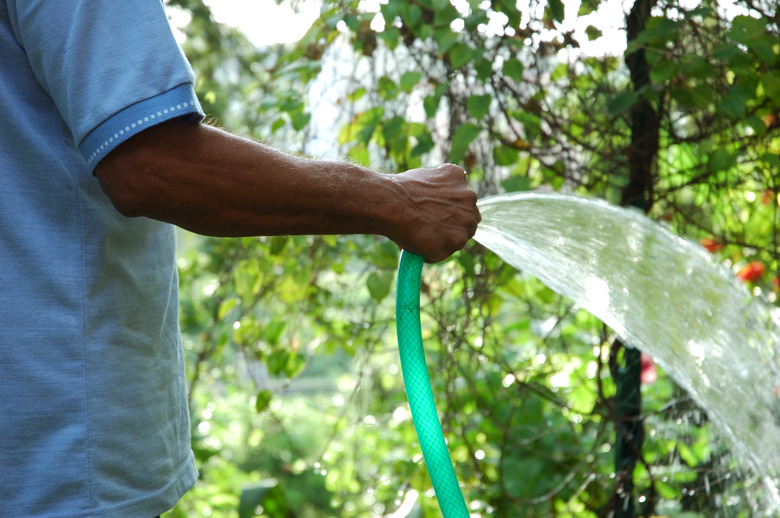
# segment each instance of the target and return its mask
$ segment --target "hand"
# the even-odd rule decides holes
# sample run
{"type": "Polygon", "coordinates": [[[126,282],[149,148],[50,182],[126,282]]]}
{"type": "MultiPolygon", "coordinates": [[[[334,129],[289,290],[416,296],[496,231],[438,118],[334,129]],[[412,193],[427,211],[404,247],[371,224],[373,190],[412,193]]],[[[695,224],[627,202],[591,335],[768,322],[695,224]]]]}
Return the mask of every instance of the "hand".
{"type": "Polygon", "coordinates": [[[400,247],[410,252],[423,256],[429,262],[441,261],[462,248],[474,234],[481,219],[476,203],[477,199],[476,193],[468,186],[465,170],[453,164],[445,164],[434,169],[415,169],[396,176],[396,180],[406,194],[408,208],[401,214],[395,215],[396,224],[388,236],[400,247]]]}

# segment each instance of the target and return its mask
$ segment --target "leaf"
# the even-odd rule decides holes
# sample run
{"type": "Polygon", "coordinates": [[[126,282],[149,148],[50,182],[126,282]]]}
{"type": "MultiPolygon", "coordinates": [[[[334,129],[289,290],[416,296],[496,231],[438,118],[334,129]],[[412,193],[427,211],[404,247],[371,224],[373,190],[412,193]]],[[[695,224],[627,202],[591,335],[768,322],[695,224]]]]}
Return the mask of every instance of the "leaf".
{"type": "Polygon", "coordinates": [[[399,134],[405,123],[405,119],[399,116],[394,116],[388,120],[383,123],[382,134],[385,139],[390,140],[394,137],[399,134]]]}
{"type": "Polygon", "coordinates": [[[569,67],[567,63],[562,63],[557,66],[550,75],[550,80],[554,82],[562,78],[567,76],[569,72],[569,67]]]}
{"type": "Polygon", "coordinates": [[[624,113],[632,107],[639,98],[639,93],[634,91],[624,91],[612,98],[608,104],[607,109],[609,115],[614,116],[624,113]]]}
{"type": "Polygon", "coordinates": [[[384,31],[383,31],[377,35],[384,41],[390,49],[393,50],[397,47],[400,37],[400,33],[399,29],[394,26],[387,26],[384,31]]]}
{"type": "Polygon", "coordinates": [[[750,40],[747,44],[750,49],[754,51],[757,56],[768,65],[773,66],[777,58],[774,49],[775,42],[773,37],[763,34],[760,37],[750,40]]]}
{"type": "Polygon", "coordinates": [[[273,397],[273,393],[269,390],[261,390],[256,396],[256,400],[255,407],[257,412],[260,413],[264,411],[268,408],[273,397]]]}
{"type": "Polygon", "coordinates": [[[726,35],[733,41],[749,45],[749,41],[765,33],[767,24],[766,20],[743,15],[733,17],[731,28],[726,35]]]}
{"type": "Polygon", "coordinates": [[[368,276],[367,283],[367,287],[372,298],[377,301],[381,301],[390,293],[393,277],[394,279],[393,272],[389,271],[382,271],[380,272],[373,272],[368,276]]]}
{"type": "Polygon", "coordinates": [[[713,105],[715,97],[715,93],[713,89],[709,84],[704,83],[699,85],[690,93],[694,104],[700,108],[707,109],[713,105]]]}
{"type": "Polygon", "coordinates": [[[458,37],[458,34],[454,32],[448,26],[434,30],[434,39],[439,47],[439,53],[443,54],[450,50],[457,41],[458,37]]]}
{"type": "Polygon", "coordinates": [[[651,32],[654,41],[659,43],[662,42],[672,41],[676,37],[678,28],[682,25],[680,20],[674,20],[663,16],[661,17],[652,17],[648,22],[648,27],[651,27],[651,32]]]}
{"type": "Polygon", "coordinates": [[[213,91],[209,91],[204,94],[203,98],[205,102],[206,103],[211,104],[215,104],[217,101],[217,94],[213,91]]]}
{"type": "Polygon", "coordinates": [[[408,3],[401,4],[404,6],[402,14],[405,22],[412,28],[416,27],[419,23],[422,17],[422,11],[419,5],[408,3]]]}
{"type": "Polygon", "coordinates": [[[689,446],[682,441],[677,443],[677,449],[679,454],[682,459],[688,466],[692,467],[696,466],[699,462],[694,453],[689,446]]]}
{"type": "Polygon", "coordinates": [[[353,32],[357,32],[360,24],[360,19],[354,14],[347,14],[343,19],[345,23],[353,32]]]}
{"type": "Polygon", "coordinates": [[[588,41],[592,41],[600,38],[605,35],[601,30],[597,28],[592,25],[588,25],[585,29],[585,33],[588,37],[588,41]]]}
{"type": "Polygon", "coordinates": [[[690,17],[697,16],[707,17],[716,13],[716,11],[710,7],[700,6],[688,12],[686,16],[690,17]]]}
{"type": "Polygon", "coordinates": [[[485,94],[483,95],[471,95],[467,100],[467,107],[469,111],[475,119],[482,119],[488,113],[492,99],[490,95],[485,94]]]}
{"type": "Polygon", "coordinates": [[[477,77],[483,82],[487,80],[492,76],[493,70],[493,62],[480,56],[479,58],[475,59],[474,66],[477,73],[477,77]]]}
{"type": "Polygon", "coordinates": [[[364,87],[360,87],[348,95],[347,99],[351,102],[354,102],[358,100],[364,96],[366,92],[366,90],[364,87]]]}
{"type": "Polygon", "coordinates": [[[437,112],[441,96],[433,95],[427,95],[423,100],[423,106],[425,111],[428,118],[433,118],[437,112]]]}
{"type": "Polygon", "coordinates": [[[284,249],[287,245],[289,241],[289,236],[273,236],[270,240],[270,246],[269,255],[279,255],[284,249]]]}
{"type": "Polygon", "coordinates": [[[667,60],[660,60],[650,71],[650,78],[655,83],[662,83],[674,76],[676,71],[676,64],[667,60]]]}
{"type": "Polygon", "coordinates": [[[517,163],[519,156],[519,151],[509,146],[502,145],[494,148],[493,151],[493,157],[497,165],[502,166],[507,166],[517,163]]]}
{"type": "Polygon", "coordinates": [[[272,124],[271,128],[271,132],[274,133],[286,124],[284,118],[280,117],[279,118],[275,120],[272,124]]]}
{"type": "Polygon", "coordinates": [[[417,137],[430,133],[426,124],[418,122],[414,122],[406,121],[406,128],[408,136],[417,137]]]}
{"type": "Polygon", "coordinates": [[[763,153],[760,158],[763,161],[770,165],[771,167],[778,168],[780,167],[780,157],[773,153],[763,153]]]}
{"type": "Polygon", "coordinates": [[[386,100],[391,100],[398,96],[398,88],[395,82],[386,76],[379,77],[377,84],[377,90],[381,97],[386,100]]]}
{"type": "Polygon", "coordinates": [[[355,122],[359,129],[356,136],[358,141],[367,144],[371,139],[377,127],[380,120],[384,114],[384,109],[380,106],[376,106],[358,115],[355,122]]]}
{"type": "Polygon", "coordinates": [[[548,5],[551,14],[554,20],[558,22],[562,22],[564,17],[564,5],[562,0],[548,0],[548,5]]]}
{"type": "Polygon", "coordinates": [[[280,101],[279,106],[280,111],[292,112],[302,110],[304,106],[300,100],[291,98],[285,98],[280,101]]]}
{"type": "Polygon", "coordinates": [[[767,130],[766,126],[763,120],[759,117],[755,115],[752,115],[746,119],[745,122],[755,133],[756,135],[761,136],[765,135],[767,130]]]}
{"type": "Polygon", "coordinates": [[[488,23],[489,19],[488,15],[486,11],[481,9],[473,9],[471,12],[464,20],[467,31],[472,32],[478,30],[479,25],[488,23]]]}
{"type": "Polygon", "coordinates": [[[657,480],[654,487],[657,489],[659,495],[665,499],[673,501],[678,498],[679,491],[665,482],[661,480],[657,480]]]}
{"type": "Polygon", "coordinates": [[[756,72],[749,55],[740,50],[731,55],[728,60],[728,67],[732,73],[736,75],[740,79],[744,78],[747,80],[756,80],[756,72]]]}
{"type": "Polygon", "coordinates": [[[287,358],[287,351],[279,350],[275,350],[268,354],[265,358],[265,363],[268,368],[270,374],[276,376],[282,374],[287,358]]]}
{"type": "Polygon", "coordinates": [[[580,5],[577,16],[580,17],[584,16],[593,12],[598,8],[599,4],[599,0],[583,0],[580,5]]]}
{"type": "Polygon", "coordinates": [[[514,58],[511,58],[505,62],[502,68],[502,71],[505,76],[515,80],[516,81],[522,81],[523,77],[524,67],[521,62],[514,58]]]}
{"type": "Polygon", "coordinates": [[[428,118],[433,118],[438,110],[439,105],[441,98],[443,94],[447,88],[447,84],[438,84],[435,89],[433,94],[426,96],[423,101],[423,105],[428,118]]]}
{"type": "Polygon", "coordinates": [[[302,111],[298,111],[291,115],[292,121],[292,125],[294,130],[299,131],[306,127],[309,122],[311,118],[311,114],[302,111]]]}
{"type": "Polygon", "coordinates": [[[728,117],[735,120],[740,119],[744,116],[746,109],[746,102],[751,96],[750,91],[742,85],[736,85],[731,88],[726,96],[719,106],[719,110],[723,112],[728,117]]]}
{"type": "Polygon", "coordinates": [[[522,15],[520,10],[516,6],[516,0],[499,0],[495,3],[500,7],[499,13],[500,11],[508,17],[508,22],[509,26],[516,27],[521,23],[522,15]]]}
{"type": "Polygon", "coordinates": [[[722,60],[720,59],[727,60],[731,59],[734,55],[740,53],[739,47],[735,44],[731,42],[721,42],[713,49],[711,57],[715,59],[722,60]]]}
{"type": "Polygon", "coordinates": [[[780,107],[780,72],[775,70],[764,74],[761,78],[761,83],[768,98],[770,98],[775,105],[780,107]]]}
{"type": "Polygon", "coordinates": [[[368,150],[366,144],[360,143],[351,148],[348,153],[348,158],[357,163],[364,166],[369,166],[370,162],[370,158],[368,150]]]}
{"type": "Polygon", "coordinates": [[[380,5],[380,10],[386,20],[390,21],[395,19],[395,17],[401,15],[401,6],[406,4],[399,2],[388,2],[380,5]]]}
{"type": "Polygon", "coordinates": [[[410,152],[411,157],[417,157],[422,155],[430,151],[435,147],[435,143],[430,133],[426,133],[417,137],[417,143],[410,152]]]}
{"type": "Polygon", "coordinates": [[[526,191],[530,190],[530,179],[526,176],[513,176],[501,182],[502,186],[506,192],[515,192],[526,191]]]}
{"type": "Polygon", "coordinates": [[[401,77],[399,83],[400,88],[404,91],[408,93],[418,84],[423,75],[421,72],[413,71],[406,71],[401,77]]]}
{"type": "Polygon", "coordinates": [[[463,267],[466,273],[469,277],[473,277],[476,263],[475,257],[471,254],[462,250],[457,254],[457,260],[459,264],[463,267]]]}
{"type": "Polygon", "coordinates": [[[282,333],[286,326],[286,321],[282,320],[273,320],[267,324],[264,328],[264,337],[267,342],[272,345],[278,344],[279,339],[282,333]]]}
{"type": "Polygon", "coordinates": [[[248,259],[240,262],[234,271],[233,277],[234,283],[234,289],[239,298],[246,299],[251,298],[255,293],[259,286],[263,276],[261,269],[256,259],[248,259]]]}
{"type": "Polygon", "coordinates": [[[258,516],[257,510],[262,509],[262,516],[270,518],[276,518],[292,516],[287,498],[281,486],[275,480],[271,479],[260,483],[254,487],[247,487],[242,490],[240,497],[238,509],[238,518],[250,518],[258,516]]]}
{"type": "Polygon", "coordinates": [[[449,52],[450,60],[452,67],[456,69],[461,67],[469,61],[475,53],[474,49],[468,45],[463,43],[455,43],[449,52]]]}
{"type": "Polygon", "coordinates": [[[479,135],[481,128],[472,123],[465,123],[458,127],[453,136],[452,147],[450,153],[450,160],[455,163],[461,162],[471,142],[479,135]]]}
{"type": "Polygon", "coordinates": [[[239,299],[231,297],[222,301],[219,308],[218,313],[218,319],[223,320],[227,316],[230,311],[236,307],[239,303],[239,299]]]}
{"type": "Polygon", "coordinates": [[[674,87],[669,90],[672,97],[673,98],[682,105],[688,107],[692,107],[696,105],[694,97],[689,90],[685,88],[674,87]]]}
{"type": "Polygon", "coordinates": [[[394,271],[397,269],[399,261],[399,251],[397,246],[392,242],[388,240],[379,240],[374,246],[370,248],[370,252],[368,258],[373,264],[376,267],[380,269],[386,269],[394,271]]]}
{"type": "Polygon", "coordinates": [[[723,148],[717,148],[712,154],[709,160],[710,166],[713,171],[720,171],[727,170],[735,164],[736,160],[736,155],[729,152],[723,148]]]}
{"type": "Polygon", "coordinates": [[[305,367],[306,359],[304,355],[300,353],[296,352],[292,352],[287,354],[287,360],[284,367],[284,373],[288,378],[292,378],[299,374],[303,369],[305,367]]]}
{"type": "Polygon", "coordinates": [[[679,66],[682,73],[687,76],[696,78],[709,77],[712,73],[711,64],[709,60],[699,56],[693,56],[682,60],[679,66]]]}

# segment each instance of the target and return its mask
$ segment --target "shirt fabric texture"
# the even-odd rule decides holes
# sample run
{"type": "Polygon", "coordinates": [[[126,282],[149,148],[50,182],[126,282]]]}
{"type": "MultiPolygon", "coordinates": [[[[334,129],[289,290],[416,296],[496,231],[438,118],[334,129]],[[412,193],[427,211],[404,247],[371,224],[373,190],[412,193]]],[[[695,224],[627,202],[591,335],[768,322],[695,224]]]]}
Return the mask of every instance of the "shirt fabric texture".
{"type": "Polygon", "coordinates": [[[0,0],[0,517],[151,517],[168,510],[194,484],[197,474],[191,449],[183,358],[178,322],[178,281],[175,266],[175,229],[170,225],[144,218],[125,218],[115,210],[93,174],[94,165],[118,144],[151,125],[184,115],[195,124],[203,118],[193,87],[193,73],[173,36],[161,0],[0,0]]]}

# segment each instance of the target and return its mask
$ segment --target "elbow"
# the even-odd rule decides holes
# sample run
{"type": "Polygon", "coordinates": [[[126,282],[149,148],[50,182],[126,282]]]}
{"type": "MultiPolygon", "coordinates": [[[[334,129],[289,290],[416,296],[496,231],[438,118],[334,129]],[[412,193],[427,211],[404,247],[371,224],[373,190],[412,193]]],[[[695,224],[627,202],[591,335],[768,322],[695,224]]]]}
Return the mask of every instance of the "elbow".
{"type": "Polygon", "coordinates": [[[188,203],[182,193],[183,173],[189,178],[192,154],[202,130],[199,125],[193,125],[178,119],[174,119],[149,128],[123,142],[105,156],[95,168],[95,173],[105,194],[119,213],[127,217],[148,217],[164,221],[175,222],[188,203]]]}
{"type": "Polygon", "coordinates": [[[140,217],[146,215],[139,197],[129,190],[119,189],[112,187],[107,189],[105,184],[101,181],[101,186],[114,207],[122,216],[130,218],[140,217]]]}
{"type": "Polygon", "coordinates": [[[112,156],[113,152],[103,160],[95,167],[95,174],[103,191],[116,210],[125,217],[134,217],[149,216],[150,206],[150,189],[147,184],[150,175],[148,169],[143,167],[143,161],[137,157],[124,154],[117,156],[112,156]]]}

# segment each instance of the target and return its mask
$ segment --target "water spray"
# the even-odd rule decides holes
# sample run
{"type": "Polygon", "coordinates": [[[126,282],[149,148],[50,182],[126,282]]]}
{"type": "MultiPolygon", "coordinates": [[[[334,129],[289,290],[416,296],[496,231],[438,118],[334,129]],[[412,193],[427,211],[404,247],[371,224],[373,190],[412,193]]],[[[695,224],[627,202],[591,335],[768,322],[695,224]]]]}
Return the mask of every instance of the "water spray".
{"type": "Polygon", "coordinates": [[[401,255],[398,277],[396,301],[396,321],[399,351],[404,383],[417,436],[443,518],[468,518],[469,513],[459,486],[445,440],[434,401],[423,348],[420,317],[420,294],[421,276],[424,259],[420,256],[404,251],[401,255]]]}
{"type": "MultiPolygon", "coordinates": [[[[511,265],[536,278],[604,322],[622,339],[650,355],[707,413],[708,417],[728,442],[736,460],[758,477],[750,495],[755,516],[778,516],[780,512],[780,334],[780,310],[753,296],[732,272],[699,245],[679,237],[637,211],[615,206],[606,201],[556,193],[514,193],[480,200],[478,204],[483,219],[473,239],[511,265]]],[[[403,251],[399,268],[396,307],[398,341],[405,387],[420,446],[444,518],[468,518],[469,513],[456,478],[435,407],[423,351],[420,318],[420,286],[423,258],[403,251]]]]}

